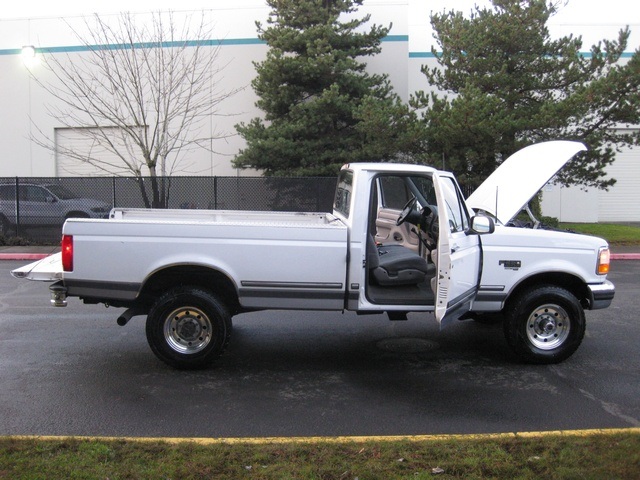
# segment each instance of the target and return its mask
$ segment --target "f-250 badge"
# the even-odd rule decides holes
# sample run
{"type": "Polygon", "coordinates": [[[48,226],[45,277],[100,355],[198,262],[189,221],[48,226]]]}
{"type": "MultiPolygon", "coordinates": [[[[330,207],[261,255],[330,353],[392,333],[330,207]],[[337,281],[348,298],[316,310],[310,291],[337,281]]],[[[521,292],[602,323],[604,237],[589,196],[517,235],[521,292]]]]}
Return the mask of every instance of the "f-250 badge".
{"type": "Polygon", "coordinates": [[[521,261],[519,260],[500,260],[498,265],[502,265],[505,269],[510,270],[519,270],[521,266],[521,261]]]}

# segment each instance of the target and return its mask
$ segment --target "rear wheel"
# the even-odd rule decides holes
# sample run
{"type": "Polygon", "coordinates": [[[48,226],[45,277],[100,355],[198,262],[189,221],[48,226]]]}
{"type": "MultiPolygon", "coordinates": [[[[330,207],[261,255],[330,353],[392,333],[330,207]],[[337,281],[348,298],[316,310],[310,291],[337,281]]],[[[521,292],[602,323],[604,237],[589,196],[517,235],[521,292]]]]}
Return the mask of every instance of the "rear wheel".
{"type": "Polygon", "coordinates": [[[228,343],[231,331],[231,317],[225,305],[213,294],[197,287],[177,287],[168,291],[158,299],[149,312],[146,324],[146,333],[148,342],[155,355],[162,361],[175,368],[188,369],[202,368],[209,365],[222,354],[228,343]]]}
{"type": "Polygon", "coordinates": [[[584,311],[577,298],[570,292],[560,287],[549,285],[530,287],[520,294],[510,305],[507,309],[504,324],[504,332],[508,344],[520,359],[529,363],[545,364],[558,363],[572,355],[580,345],[584,336],[586,325],[584,311]]]}

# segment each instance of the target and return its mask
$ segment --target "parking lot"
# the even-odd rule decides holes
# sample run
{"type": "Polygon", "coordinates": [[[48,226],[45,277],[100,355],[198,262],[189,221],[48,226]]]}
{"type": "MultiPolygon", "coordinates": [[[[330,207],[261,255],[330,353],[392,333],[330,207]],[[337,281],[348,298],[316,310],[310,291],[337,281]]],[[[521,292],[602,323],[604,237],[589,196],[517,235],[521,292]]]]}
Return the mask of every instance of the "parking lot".
{"type": "Polygon", "coordinates": [[[146,345],[143,316],[134,318],[125,328],[115,325],[120,309],[86,306],[74,299],[66,309],[49,307],[47,284],[15,280],[8,271],[26,262],[2,261],[0,267],[0,434],[199,437],[384,435],[503,432],[632,427],[640,427],[640,333],[638,284],[640,261],[615,261],[609,278],[617,285],[616,299],[610,309],[587,312],[587,334],[579,351],[564,363],[553,366],[533,366],[516,363],[507,350],[500,327],[462,322],[440,332],[432,316],[411,314],[407,322],[389,322],[386,317],[336,313],[275,311],[236,316],[230,348],[214,368],[193,372],[173,370],[158,361],[146,345]]]}

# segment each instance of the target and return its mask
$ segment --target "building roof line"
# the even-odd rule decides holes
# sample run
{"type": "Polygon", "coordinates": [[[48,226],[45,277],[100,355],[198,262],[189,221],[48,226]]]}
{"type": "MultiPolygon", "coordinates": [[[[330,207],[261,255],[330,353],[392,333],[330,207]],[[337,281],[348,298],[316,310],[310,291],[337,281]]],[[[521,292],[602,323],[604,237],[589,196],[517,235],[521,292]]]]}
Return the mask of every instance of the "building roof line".
{"type": "MultiPolygon", "coordinates": [[[[97,50],[114,50],[136,48],[150,48],[159,47],[164,48],[206,46],[231,46],[254,45],[266,45],[265,41],[255,37],[252,38],[218,39],[154,42],[142,42],[131,44],[78,45],[48,47],[35,47],[38,53],[70,53],[83,52],[97,50]]],[[[382,39],[382,42],[409,42],[409,35],[388,35],[382,39]]],[[[0,49],[0,56],[7,55],[22,55],[22,48],[13,48],[11,49],[0,49]]]]}

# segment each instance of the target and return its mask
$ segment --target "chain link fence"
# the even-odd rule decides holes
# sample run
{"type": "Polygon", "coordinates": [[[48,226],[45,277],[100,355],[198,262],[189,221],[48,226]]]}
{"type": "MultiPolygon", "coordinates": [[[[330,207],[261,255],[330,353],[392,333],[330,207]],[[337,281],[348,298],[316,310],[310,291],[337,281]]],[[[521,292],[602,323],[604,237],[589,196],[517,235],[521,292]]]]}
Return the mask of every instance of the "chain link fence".
{"type": "Polygon", "coordinates": [[[124,177],[50,178],[0,177],[0,234],[5,238],[15,236],[39,243],[57,243],[60,238],[62,225],[67,217],[106,218],[112,208],[150,208],[195,209],[325,212],[331,212],[336,179],[332,177],[284,178],[254,177],[171,177],[145,178],[124,177]]]}

